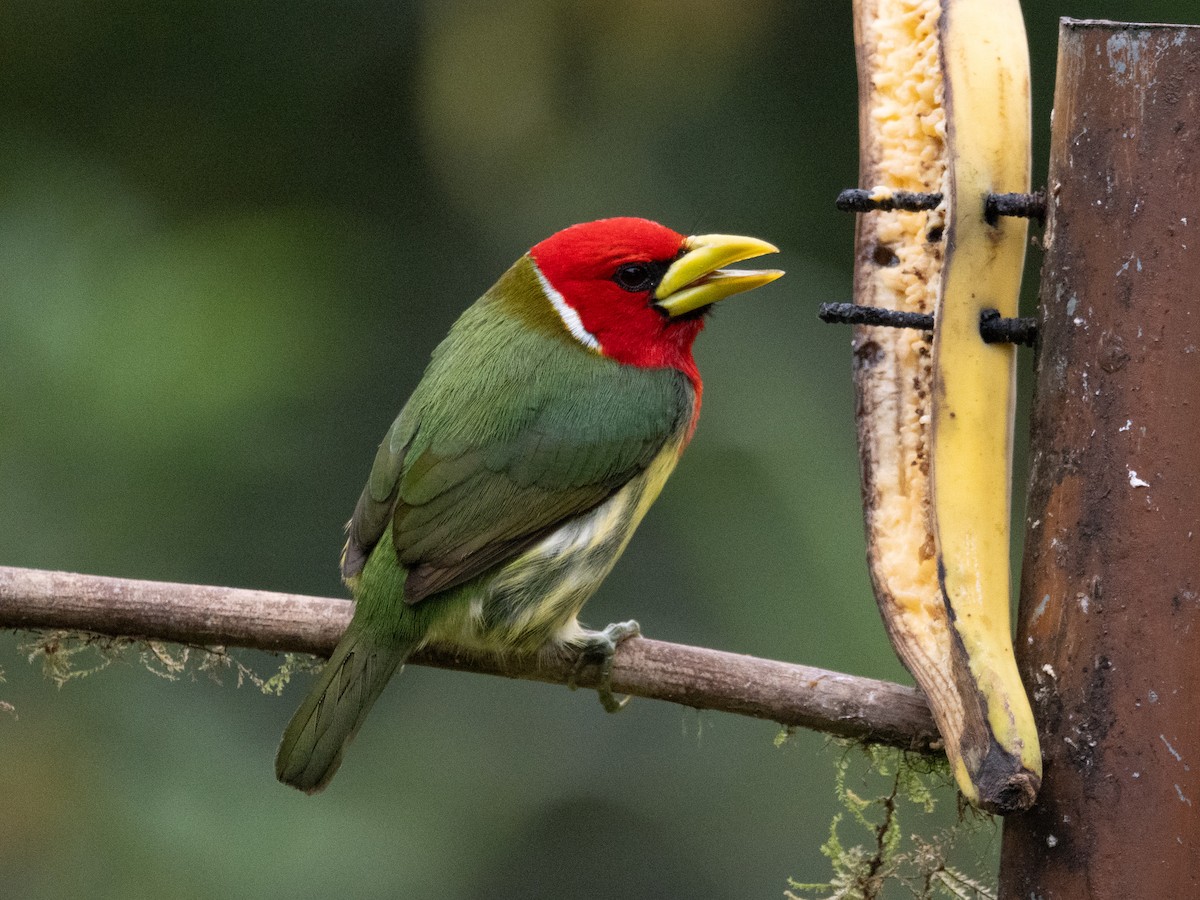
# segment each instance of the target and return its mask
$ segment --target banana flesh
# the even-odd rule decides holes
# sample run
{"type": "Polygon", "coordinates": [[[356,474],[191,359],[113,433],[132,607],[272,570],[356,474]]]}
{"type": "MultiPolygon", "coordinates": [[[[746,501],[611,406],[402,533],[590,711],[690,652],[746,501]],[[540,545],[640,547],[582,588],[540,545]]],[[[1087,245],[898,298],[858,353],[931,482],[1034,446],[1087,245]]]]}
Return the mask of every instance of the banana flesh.
{"type": "Polygon", "coordinates": [[[1004,814],[1031,806],[1040,787],[1041,761],[1035,724],[1015,666],[1010,625],[1009,526],[1015,350],[1011,345],[982,343],[978,321],[984,308],[1015,316],[1026,241],[1025,220],[985,220],[985,198],[991,192],[1023,192],[1029,189],[1030,126],[1028,56],[1018,0],[855,0],[855,30],[860,86],[861,183],[878,199],[897,191],[942,193],[943,203],[932,211],[875,211],[858,216],[855,257],[855,303],[935,315],[935,333],[861,325],[854,332],[854,366],[869,564],[878,604],[895,650],[927,696],[960,788],[972,804],[1004,814]]]}

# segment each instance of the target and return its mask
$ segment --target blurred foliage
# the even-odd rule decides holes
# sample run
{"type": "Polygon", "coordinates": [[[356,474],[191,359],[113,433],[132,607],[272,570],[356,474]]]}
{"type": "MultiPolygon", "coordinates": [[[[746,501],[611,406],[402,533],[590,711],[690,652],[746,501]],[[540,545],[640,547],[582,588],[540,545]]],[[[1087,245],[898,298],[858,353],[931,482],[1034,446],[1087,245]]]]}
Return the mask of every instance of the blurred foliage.
{"type": "MultiPolygon", "coordinates": [[[[848,3],[691,0],[498,0],[488,3],[63,0],[9,0],[0,42],[0,560],[5,564],[340,595],[335,566],[341,535],[378,441],[452,319],[531,243],[572,222],[613,214],[644,214],[684,231],[748,232],[779,243],[788,279],[720,310],[697,350],[708,388],[699,436],[621,564],[586,611],[594,626],[636,614],[649,635],[903,680],[871,602],[863,558],[846,332],[816,325],[815,304],[849,296],[852,221],[832,211],[832,196],[856,180],[855,81],[848,3]]],[[[330,792],[306,799],[273,782],[272,753],[303,684],[276,698],[203,679],[166,682],[126,663],[57,690],[1,635],[0,878],[9,897],[292,897],[339,893],[356,897],[780,896],[790,876],[817,876],[835,802],[820,737],[803,734],[776,750],[771,725],[642,702],[611,718],[589,697],[538,685],[412,669],[385,695],[330,792]]],[[[1036,90],[1037,172],[1044,168],[1058,15],[1175,21],[1196,17],[1191,0],[1068,0],[1027,5],[1036,90]]],[[[281,661],[251,654],[246,666],[269,674],[281,661]]]]}

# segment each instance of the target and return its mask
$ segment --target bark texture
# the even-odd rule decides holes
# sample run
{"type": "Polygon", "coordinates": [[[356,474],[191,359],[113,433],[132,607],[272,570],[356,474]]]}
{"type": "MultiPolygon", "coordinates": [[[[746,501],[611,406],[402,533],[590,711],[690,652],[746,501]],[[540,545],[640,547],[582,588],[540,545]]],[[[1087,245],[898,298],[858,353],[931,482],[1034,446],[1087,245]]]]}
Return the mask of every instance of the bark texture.
{"type": "Polygon", "coordinates": [[[1200,367],[1200,27],[1064,20],[1061,26],[1048,189],[1047,251],[1041,285],[1041,324],[1032,428],[1031,475],[1017,645],[1020,666],[1038,718],[1045,761],[1043,791],[1034,809],[1006,819],[1002,852],[1001,897],[1044,900],[1200,897],[1200,367]]]}

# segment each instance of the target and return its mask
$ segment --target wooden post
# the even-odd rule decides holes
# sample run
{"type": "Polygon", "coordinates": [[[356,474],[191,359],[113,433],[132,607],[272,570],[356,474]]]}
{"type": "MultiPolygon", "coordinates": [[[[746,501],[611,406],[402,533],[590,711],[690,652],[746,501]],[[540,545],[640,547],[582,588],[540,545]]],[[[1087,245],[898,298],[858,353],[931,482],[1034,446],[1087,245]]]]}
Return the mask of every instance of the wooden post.
{"type": "Polygon", "coordinates": [[[1040,297],[1042,322],[1033,415],[1030,490],[1017,642],[1023,677],[1033,699],[1045,757],[1044,787],[1036,807],[1004,822],[1000,897],[1042,900],[1200,897],[1200,27],[1064,20],[1061,25],[1048,191],[1047,248],[1040,297]]]}

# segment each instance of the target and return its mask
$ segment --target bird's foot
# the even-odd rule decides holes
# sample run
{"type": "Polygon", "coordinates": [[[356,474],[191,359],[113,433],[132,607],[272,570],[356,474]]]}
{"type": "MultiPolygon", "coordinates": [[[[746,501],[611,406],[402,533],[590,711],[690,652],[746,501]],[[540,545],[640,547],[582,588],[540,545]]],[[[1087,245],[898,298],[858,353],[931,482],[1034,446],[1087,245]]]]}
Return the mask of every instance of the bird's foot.
{"type": "Polygon", "coordinates": [[[640,626],[635,620],[611,624],[601,631],[588,632],[582,637],[580,651],[567,683],[570,690],[577,689],[576,679],[582,669],[589,664],[600,660],[600,680],[597,691],[600,702],[607,712],[614,713],[624,708],[631,698],[629,694],[619,699],[614,695],[611,685],[613,661],[617,646],[626,639],[641,635],[640,626]]]}

